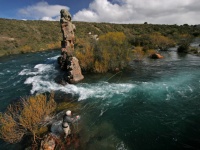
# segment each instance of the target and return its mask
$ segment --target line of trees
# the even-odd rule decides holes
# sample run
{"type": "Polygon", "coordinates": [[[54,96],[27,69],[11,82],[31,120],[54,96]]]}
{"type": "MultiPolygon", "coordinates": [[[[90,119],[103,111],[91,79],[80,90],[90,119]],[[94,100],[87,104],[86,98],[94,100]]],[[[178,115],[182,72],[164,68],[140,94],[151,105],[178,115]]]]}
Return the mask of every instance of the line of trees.
{"type": "MultiPolygon", "coordinates": [[[[158,32],[155,32],[151,34],[145,34],[129,37],[122,32],[108,32],[108,33],[100,35],[98,40],[93,39],[88,37],[83,39],[78,37],[75,45],[75,56],[79,59],[81,67],[83,70],[95,72],[100,73],[104,73],[108,71],[120,70],[126,67],[128,63],[132,60],[140,61],[154,53],[156,53],[156,50],[166,50],[171,47],[173,47],[177,44],[175,40],[166,36],[165,36],[158,32]]],[[[182,35],[181,39],[187,38],[187,41],[190,41],[191,36],[187,35],[182,35]]]]}
{"type": "MultiPolygon", "coordinates": [[[[21,53],[40,51],[49,49],[53,49],[60,48],[60,43],[62,36],[60,29],[60,23],[56,21],[34,21],[26,20],[28,21],[18,20],[0,19],[1,32],[0,39],[0,56],[21,53]]],[[[100,23],[74,22],[73,22],[76,26],[76,34],[77,40],[81,38],[86,41],[89,32],[96,34],[100,36],[105,34],[109,32],[122,32],[126,35],[126,39],[130,42],[135,42],[136,45],[139,41],[141,44],[145,44],[145,39],[147,39],[155,33],[159,33],[160,35],[170,39],[178,43],[182,39],[182,35],[188,35],[192,37],[196,37],[200,35],[200,30],[199,26],[195,26],[183,25],[180,26],[176,25],[164,25],[142,24],[122,24],[100,23]]]]}

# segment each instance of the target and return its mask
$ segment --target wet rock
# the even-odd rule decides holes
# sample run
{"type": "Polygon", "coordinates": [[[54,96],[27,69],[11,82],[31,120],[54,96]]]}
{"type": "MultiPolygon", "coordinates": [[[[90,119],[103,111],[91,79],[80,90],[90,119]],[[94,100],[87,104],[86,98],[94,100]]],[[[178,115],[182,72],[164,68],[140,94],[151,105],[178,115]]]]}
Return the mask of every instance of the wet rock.
{"type": "Polygon", "coordinates": [[[71,62],[71,69],[73,70],[70,71],[72,75],[72,79],[70,79],[70,83],[76,83],[84,79],[84,76],[82,75],[80,66],[77,58],[75,57],[74,56],[71,62]]]}
{"type": "Polygon", "coordinates": [[[155,54],[150,55],[150,58],[155,59],[160,59],[165,58],[163,56],[157,53],[153,53],[155,54]]]}
{"type": "Polygon", "coordinates": [[[41,143],[40,150],[54,150],[56,146],[56,137],[51,134],[47,134],[49,135],[46,135],[44,139],[43,139],[41,143]]]}
{"type": "Polygon", "coordinates": [[[51,125],[51,131],[53,134],[58,136],[64,134],[64,132],[62,128],[62,120],[55,122],[51,125]]]}

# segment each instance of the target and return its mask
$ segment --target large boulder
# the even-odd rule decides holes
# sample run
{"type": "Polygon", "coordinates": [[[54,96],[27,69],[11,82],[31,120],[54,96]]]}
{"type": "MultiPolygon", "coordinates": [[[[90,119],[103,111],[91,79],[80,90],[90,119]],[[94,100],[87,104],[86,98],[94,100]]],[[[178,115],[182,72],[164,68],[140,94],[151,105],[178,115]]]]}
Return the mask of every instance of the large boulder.
{"type": "Polygon", "coordinates": [[[64,132],[62,128],[62,120],[55,122],[51,125],[51,132],[54,134],[60,136],[58,135],[64,134],[64,132]]]}
{"type": "Polygon", "coordinates": [[[155,59],[160,59],[165,58],[163,56],[158,53],[153,53],[155,54],[152,54],[151,53],[150,58],[155,59]]]}
{"type": "Polygon", "coordinates": [[[73,57],[71,63],[71,68],[72,70],[71,71],[72,79],[70,79],[70,83],[76,83],[84,79],[84,76],[82,74],[78,59],[75,57],[73,57]]]}

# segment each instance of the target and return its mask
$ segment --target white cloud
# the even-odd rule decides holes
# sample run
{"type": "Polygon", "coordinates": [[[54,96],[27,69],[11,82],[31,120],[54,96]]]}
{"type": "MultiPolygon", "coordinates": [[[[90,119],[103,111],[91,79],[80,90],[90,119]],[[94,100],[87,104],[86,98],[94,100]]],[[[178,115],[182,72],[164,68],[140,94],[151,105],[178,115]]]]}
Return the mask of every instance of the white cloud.
{"type": "Polygon", "coordinates": [[[199,24],[200,17],[199,13],[200,13],[200,0],[94,0],[89,6],[89,8],[81,10],[73,16],[73,20],[81,21],[100,22],[126,23],[144,23],[144,22],[160,24],[182,24],[186,23],[191,24],[199,24]]]}
{"type": "Polygon", "coordinates": [[[34,5],[30,6],[28,6],[25,8],[23,8],[18,11],[19,15],[23,17],[24,18],[26,17],[28,19],[45,20],[56,20],[58,19],[60,15],[60,11],[61,9],[65,9],[69,10],[69,8],[65,6],[59,5],[49,5],[47,2],[43,1],[41,2],[39,2],[34,5]]]}
{"type": "Polygon", "coordinates": [[[53,21],[54,19],[50,17],[42,17],[41,20],[49,21],[53,21]]]}

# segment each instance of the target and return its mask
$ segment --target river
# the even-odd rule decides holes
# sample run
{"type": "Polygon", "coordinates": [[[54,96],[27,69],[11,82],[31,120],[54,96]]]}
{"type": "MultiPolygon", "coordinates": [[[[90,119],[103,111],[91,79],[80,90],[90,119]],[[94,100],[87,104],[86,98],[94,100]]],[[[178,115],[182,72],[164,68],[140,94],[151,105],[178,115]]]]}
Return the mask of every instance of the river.
{"type": "MultiPolygon", "coordinates": [[[[9,104],[23,96],[40,93],[54,91],[58,93],[65,93],[68,97],[81,105],[81,109],[77,111],[81,115],[80,126],[79,124],[82,147],[83,149],[92,150],[110,150],[114,149],[119,150],[155,150],[192,149],[190,150],[198,149],[200,144],[200,58],[196,56],[192,55],[177,54],[174,48],[166,52],[162,52],[164,59],[155,60],[147,59],[142,62],[132,62],[130,69],[121,72],[115,75],[110,73],[104,74],[84,74],[85,78],[82,82],[74,85],[67,85],[63,86],[56,83],[54,79],[63,73],[59,71],[56,60],[60,52],[59,50],[9,56],[0,58],[0,110],[4,111],[9,104]]],[[[0,149],[23,149],[18,144],[18,148],[0,141],[0,149]]]]}

